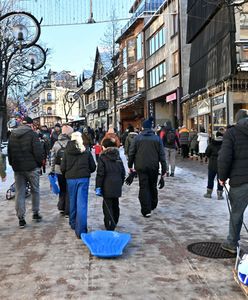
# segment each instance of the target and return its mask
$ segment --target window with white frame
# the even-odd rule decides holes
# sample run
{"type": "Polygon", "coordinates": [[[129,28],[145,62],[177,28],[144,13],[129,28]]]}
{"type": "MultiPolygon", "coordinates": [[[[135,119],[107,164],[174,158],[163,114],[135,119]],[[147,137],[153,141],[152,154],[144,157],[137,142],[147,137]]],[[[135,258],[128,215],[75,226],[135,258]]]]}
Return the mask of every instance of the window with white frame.
{"type": "Polygon", "coordinates": [[[142,38],[142,33],[140,33],[137,35],[136,42],[136,54],[137,60],[139,60],[143,57],[143,53],[142,38]]]}
{"type": "Polygon", "coordinates": [[[126,78],[124,81],[123,79],[122,86],[122,97],[125,98],[128,96],[128,82],[126,78]]]}
{"type": "Polygon", "coordinates": [[[52,94],[51,93],[47,93],[47,101],[52,101],[52,94]]]}
{"type": "Polygon", "coordinates": [[[135,60],[135,41],[136,43],[135,39],[130,39],[129,41],[128,39],[127,48],[127,60],[128,64],[133,63],[135,60]]]}
{"type": "Polygon", "coordinates": [[[127,48],[125,48],[127,47],[123,48],[122,53],[122,59],[123,67],[126,68],[127,68],[127,48]]]}
{"type": "Polygon", "coordinates": [[[166,41],[165,40],[165,29],[166,28],[162,27],[148,40],[148,49],[149,51],[148,56],[150,56],[164,45],[166,41]]]}
{"type": "Polygon", "coordinates": [[[142,69],[138,71],[136,75],[136,81],[137,91],[140,91],[144,89],[144,69],[142,69]]]}
{"type": "Polygon", "coordinates": [[[151,88],[165,81],[166,79],[166,61],[164,61],[152,69],[148,72],[148,82],[149,88],[151,88]]]}

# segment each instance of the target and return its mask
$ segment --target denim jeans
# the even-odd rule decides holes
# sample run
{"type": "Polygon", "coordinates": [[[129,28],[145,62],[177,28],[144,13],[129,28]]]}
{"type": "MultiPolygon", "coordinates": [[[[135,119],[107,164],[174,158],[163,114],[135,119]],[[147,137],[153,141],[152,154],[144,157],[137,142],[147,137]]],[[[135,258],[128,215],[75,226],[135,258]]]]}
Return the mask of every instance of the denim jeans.
{"type": "Polygon", "coordinates": [[[208,183],[207,188],[212,190],[214,186],[214,180],[217,175],[217,190],[219,191],[223,191],[223,186],[222,186],[219,184],[217,171],[210,169],[208,169],[208,183]]]}
{"type": "Polygon", "coordinates": [[[72,229],[75,229],[75,234],[76,232],[77,237],[80,237],[81,233],[86,233],[87,231],[87,218],[88,198],[89,178],[80,178],[76,179],[67,179],[67,181],[70,203],[70,210],[69,223],[72,229]]]}
{"type": "Polygon", "coordinates": [[[229,234],[227,238],[228,243],[233,246],[237,246],[238,242],[240,239],[240,232],[242,227],[243,217],[244,212],[248,204],[248,183],[244,184],[241,184],[243,185],[236,187],[232,187],[230,188],[229,197],[231,205],[231,210],[232,210],[229,223],[229,234]]]}
{"type": "Polygon", "coordinates": [[[165,156],[167,168],[167,170],[165,171],[169,172],[169,165],[171,169],[171,173],[174,173],[175,172],[176,156],[176,149],[174,148],[166,148],[165,146],[165,156]]]}
{"type": "Polygon", "coordinates": [[[40,191],[39,186],[40,174],[40,170],[41,169],[37,168],[35,170],[31,171],[16,172],[14,173],[15,181],[16,192],[15,197],[15,202],[16,212],[19,219],[21,219],[25,217],[26,210],[25,203],[26,185],[29,181],[31,188],[32,205],[32,209],[33,213],[39,213],[40,199],[40,191]]]}

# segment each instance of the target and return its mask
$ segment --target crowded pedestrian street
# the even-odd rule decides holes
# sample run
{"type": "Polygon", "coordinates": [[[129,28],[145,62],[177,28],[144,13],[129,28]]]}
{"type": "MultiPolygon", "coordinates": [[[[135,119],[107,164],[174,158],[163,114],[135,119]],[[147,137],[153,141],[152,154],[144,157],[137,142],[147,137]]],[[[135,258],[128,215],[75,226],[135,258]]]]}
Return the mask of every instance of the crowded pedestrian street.
{"type": "MultiPolygon", "coordinates": [[[[67,218],[59,214],[57,207],[57,196],[51,192],[47,174],[41,175],[41,195],[40,212],[44,219],[38,223],[32,221],[31,201],[29,196],[26,200],[27,207],[26,220],[27,224],[24,229],[19,229],[14,200],[5,200],[5,191],[13,181],[12,168],[7,168],[7,181],[1,183],[0,196],[0,299],[8,300],[58,299],[97,299],[101,300],[116,299],[147,299],[151,300],[160,299],[246,299],[241,290],[234,280],[232,272],[236,259],[213,259],[197,256],[187,251],[187,247],[190,243],[209,241],[222,242],[227,236],[229,216],[226,200],[217,200],[216,187],[211,199],[204,198],[207,181],[207,164],[197,161],[178,157],[175,177],[166,177],[164,189],[159,190],[159,203],[149,219],[141,215],[138,197],[138,182],[136,178],[130,186],[123,185],[123,195],[120,199],[120,218],[115,231],[130,233],[132,238],[120,258],[103,259],[92,256],[88,249],[69,227],[67,218]]],[[[88,231],[104,230],[101,198],[95,196],[95,172],[91,178],[89,190],[88,231]]],[[[248,249],[247,234],[243,228],[241,240],[243,249],[248,249]]],[[[126,169],[127,165],[122,147],[120,151],[126,169]]]]}

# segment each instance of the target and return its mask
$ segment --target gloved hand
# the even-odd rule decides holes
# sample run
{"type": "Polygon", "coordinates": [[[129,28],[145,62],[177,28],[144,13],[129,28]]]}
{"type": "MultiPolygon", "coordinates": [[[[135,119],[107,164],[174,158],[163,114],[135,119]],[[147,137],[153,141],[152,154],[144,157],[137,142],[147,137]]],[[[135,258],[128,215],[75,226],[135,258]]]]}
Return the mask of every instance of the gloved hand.
{"type": "Polygon", "coordinates": [[[165,186],[163,185],[165,185],[163,176],[161,176],[158,184],[158,188],[161,189],[165,186]]]}
{"type": "Polygon", "coordinates": [[[102,189],[99,187],[95,189],[95,194],[98,196],[102,196],[102,189]]]}
{"type": "Polygon", "coordinates": [[[134,179],[137,175],[137,172],[135,171],[131,171],[133,172],[129,173],[125,180],[125,182],[127,185],[131,185],[134,179]]]}

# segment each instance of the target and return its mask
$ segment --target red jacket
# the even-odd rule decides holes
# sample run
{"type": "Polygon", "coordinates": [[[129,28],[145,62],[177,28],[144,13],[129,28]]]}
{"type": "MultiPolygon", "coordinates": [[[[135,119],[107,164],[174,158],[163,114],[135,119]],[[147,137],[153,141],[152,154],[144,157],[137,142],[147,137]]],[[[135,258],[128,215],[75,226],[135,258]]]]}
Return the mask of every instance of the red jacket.
{"type": "Polygon", "coordinates": [[[95,154],[100,154],[102,150],[102,146],[100,145],[94,145],[93,148],[95,150],[95,154]]]}

